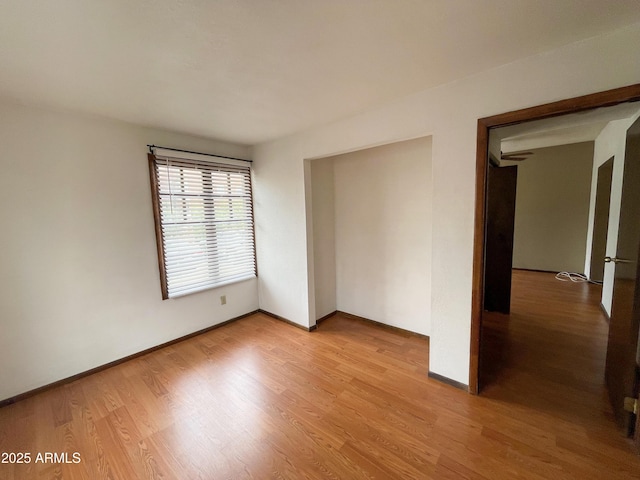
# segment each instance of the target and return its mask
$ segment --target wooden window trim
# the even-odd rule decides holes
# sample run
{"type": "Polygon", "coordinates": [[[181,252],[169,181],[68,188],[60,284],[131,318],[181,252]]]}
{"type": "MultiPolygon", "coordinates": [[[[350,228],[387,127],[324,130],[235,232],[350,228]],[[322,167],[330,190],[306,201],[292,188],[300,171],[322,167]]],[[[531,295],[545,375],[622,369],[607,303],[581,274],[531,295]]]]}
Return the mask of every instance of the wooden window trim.
{"type": "MultiPolygon", "coordinates": [[[[216,170],[219,166],[225,170],[218,170],[242,175],[244,193],[242,197],[249,200],[248,208],[250,212],[250,218],[251,228],[243,230],[250,236],[251,250],[252,256],[239,257],[218,255],[217,250],[220,246],[218,242],[218,232],[206,235],[208,248],[216,250],[215,254],[203,263],[208,270],[213,264],[217,269],[223,264],[222,260],[226,258],[231,260],[233,266],[238,266],[238,259],[252,259],[245,267],[252,266],[252,272],[240,270],[241,275],[224,273],[221,278],[217,270],[214,275],[209,269],[209,277],[201,277],[213,281],[209,284],[199,287],[187,284],[172,290],[169,280],[179,281],[181,275],[172,276],[171,271],[167,271],[167,258],[175,266],[166,250],[165,237],[167,223],[163,226],[161,197],[165,194],[161,190],[161,180],[158,176],[159,162],[164,162],[172,158],[149,153],[147,157],[148,161],[154,222],[162,298],[164,300],[194,293],[212,288],[217,288],[233,283],[257,277],[255,234],[255,223],[253,219],[253,190],[251,169],[242,167],[235,168],[236,162],[247,160],[233,159],[226,160],[228,157],[215,157],[221,160],[197,160],[188,157],[183,158],[179,155],[174,156],[177,162],[185,164],[191,163],[202,166],[209,164],[216,170]],[[226,164],[230,165],[227,170],[226,164]],[[210,262],[212,257],[214,261],[210,262]]],[[[215,204],[211,202],[208,211],[216,217],[215,204]]],[[[231,177],[227,177],[228,189],[232,188],[231,177]]],[[[231,215],[237,214],[232,207],[228,209],[231,215]]],[[[211,175],[211,189],[215,178],[211,175]]],[[[230,245],[223,240],[223,247],[230,245]]],[[[212,175],[212,171],[206,170],[207,166],[204,171],[212,175]]],[[[228,205],[233,205],[230,196],[228,205]]],[[[210,194],[215,196],[212,189],[210,194]]],[[[209,224],[204,227],[209,228],[209,224]]]]}
{"type": "Polygon", "coordinates": [[[165,300],[169,298],[168,294],[167,283],[162,235],[161,216],[159,198],[159,188],[155,165],[156,158],[154,154],[149,153],[148,158],[151,186],[152,204],[154,216],[154,223],[156,240],[158,264],[160,276],[162,299],[165,300]]]}

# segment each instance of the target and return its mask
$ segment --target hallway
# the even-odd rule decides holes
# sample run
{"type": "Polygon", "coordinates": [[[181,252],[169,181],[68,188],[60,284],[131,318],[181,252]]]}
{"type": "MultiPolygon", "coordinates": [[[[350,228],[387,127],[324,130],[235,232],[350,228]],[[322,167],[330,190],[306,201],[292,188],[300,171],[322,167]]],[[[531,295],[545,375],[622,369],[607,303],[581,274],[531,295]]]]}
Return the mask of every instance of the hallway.
{"type": "Polygon", "coordinates": [[[587,283],[560,282],[552,273],[513,270],[511,315],[484,312],[483,322],[481,362],[482,396],[508,404],[519,414],[530,416],[533,410],[540,414],[540,419],[532,418],[532,422],[544,421],[554,423],[567,436],[558,438],[565,448],[582,450],[592,459],[611,462],[616,450],[632,451],[632,443],[618,430],[608,400],[604,382],[604,371],[608,332],[607,320],[600,307],[600,286],[587,283]]]}

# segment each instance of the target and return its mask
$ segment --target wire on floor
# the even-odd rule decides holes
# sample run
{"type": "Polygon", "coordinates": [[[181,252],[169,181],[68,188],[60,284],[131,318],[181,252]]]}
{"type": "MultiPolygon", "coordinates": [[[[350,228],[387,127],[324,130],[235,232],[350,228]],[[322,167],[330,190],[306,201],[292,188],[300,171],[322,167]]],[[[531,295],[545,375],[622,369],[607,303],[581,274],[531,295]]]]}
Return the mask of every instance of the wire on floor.
{"type": "Polygon", "coordinates": [[[580,283],[587,282],[599,285],[602,285],[602,282],[591,280],[585,275],[583,274],[572,272],[568,272],[560,272],[556,274],[555,279],[562,281],[570,281],[576,283],[580,283]]]}

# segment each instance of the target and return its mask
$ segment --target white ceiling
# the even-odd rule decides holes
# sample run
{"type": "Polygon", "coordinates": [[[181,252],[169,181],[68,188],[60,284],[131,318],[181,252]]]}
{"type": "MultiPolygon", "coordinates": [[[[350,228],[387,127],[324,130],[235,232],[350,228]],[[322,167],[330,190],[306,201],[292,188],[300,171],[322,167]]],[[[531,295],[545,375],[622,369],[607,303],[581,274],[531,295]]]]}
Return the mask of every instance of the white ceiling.
{"type": "Polygon", "coordinates": [[[640,111],[640,102],[630,102],[613,106],[594,109],[578,113],[564,115],[547,119],[531,121],[499,128],[490,131],[492,143],[497,139],[500,143],[500,148],[503,153],[521,152],[527,150],[591,141],[595,140],[604,127],[611,121],[630,118],[640,111]]]}
{"type": "Polygon", "coordinates": [[[341,118],[404,95],[640,21],[639,0],[119,0],[2,0],[0,7],[0,95],[26,103],[77,111],[246,144],[258,143],[341,118]]]}

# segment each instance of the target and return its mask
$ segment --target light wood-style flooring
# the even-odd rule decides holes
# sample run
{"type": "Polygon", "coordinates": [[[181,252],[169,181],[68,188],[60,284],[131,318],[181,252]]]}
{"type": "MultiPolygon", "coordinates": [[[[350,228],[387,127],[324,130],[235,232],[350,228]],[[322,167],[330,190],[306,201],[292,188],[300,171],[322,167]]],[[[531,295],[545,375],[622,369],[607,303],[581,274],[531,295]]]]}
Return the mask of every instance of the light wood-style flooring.
{"type": "MultiPolygon", "coordinates": [[[[556,366],[552,378],[567,377],[557,388],[544,382],[546,376],[520,363],[529,357],[515,336],[502,359],[511,367],[496,371],[483,396],[478,397],[427,378],[428,340],[338,315],[324,321],[311,334],[262,314],[255,314],[185,341],[0,409],[0,452],[31,452],[32,460],[38,452],[80,452],[79,464],[0,464],[0,479],[273,479],[563,479],[611,479],[640,478],[640,459],[632,453],[630,443],[618,434],[606,409],[602,387],[586,371],[599,372],[601,359],[585,355],[586,366],[572,375],[556,366]],[[582,381],[588,386],[583,399],[573,408],[566,408],[551,398],[581,399],[582,381]],[[520,391],[524,385],[542,379],[541,387],[520,391]]],[[[581,349],[601,346],[600,330],[585,326],[578,328],[581,349]]],[[[548,342],[551,346],[575,330],[570,322],[549,331],[548,342]]],[[[541,363],[558,365],[564,361],[565,353],[561,352],[541,363]]],[[[503,328],[528,330],[512,319],[510,326],[496,328],[495,340],[503,328]]]]}
{"type": "Polygon", "coordinates": [[[528,423],[535,427],[531,432],[523,432],[521,443],[533,432],[548,436],[550,460],[565,459],[598,469],[602,478],[614,478],[617,474],[625,478],[640,478],[640,457],[634,454],[632,442],[624,436],[616,424],[605,387],[604,372],[608,333],[607,319],[600,307],[601,287],[590,283],[561,282],[551,273],[513,270],[511,315],[484,312],[483,320],[481,362],[482,398],[509,406],[515,416],[522,418],[531,416],[536,420],[528,423]]]}

